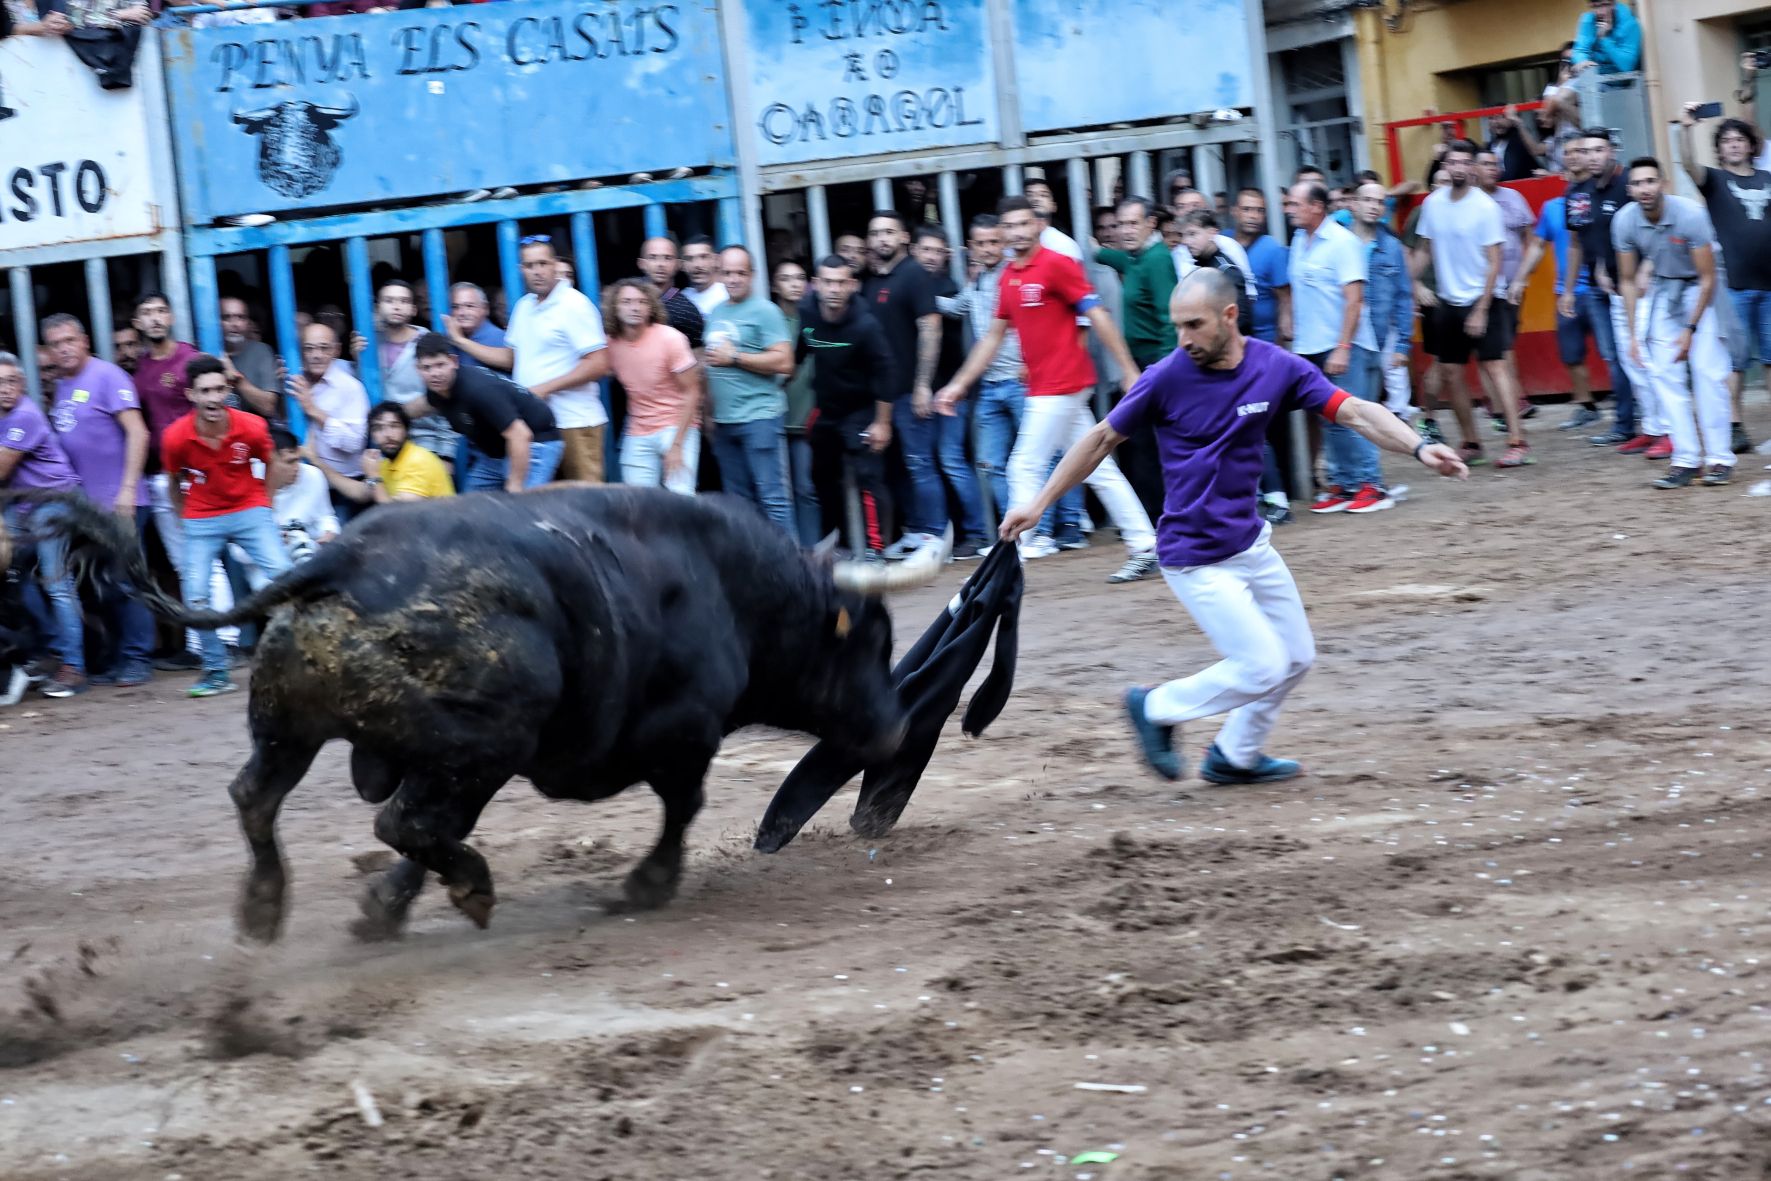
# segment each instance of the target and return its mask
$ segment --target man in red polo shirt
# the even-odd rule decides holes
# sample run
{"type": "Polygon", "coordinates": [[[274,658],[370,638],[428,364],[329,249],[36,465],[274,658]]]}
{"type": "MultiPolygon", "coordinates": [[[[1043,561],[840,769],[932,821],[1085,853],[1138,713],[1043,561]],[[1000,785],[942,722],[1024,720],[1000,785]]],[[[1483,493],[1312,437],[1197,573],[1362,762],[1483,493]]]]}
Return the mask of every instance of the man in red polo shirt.
{"type": "MultiPolygon", "coordinates": [[[[283,573],[291,565],[270,507],[270,497],[262,475],[273,454],[269,430],[263,417],[227,407],[230,385],[224,364],[214,357],[200,355],[187,364],[188,398],[195,411],[171,424],[162,435],[161,452],[171,498],[185,529],[180,579],[185,603],[194,610],[207,610],[214,565],[230,542],[242,548],[262,583],[283,573]]],[[[189,692],[191,697],[206,697],[233,691],[226,648],[213,630],[199,632],[204,673],[189,692]]]]}
{"type": "MultiPolygon", "coordinates": [[[[1087,400],[1097,378],[1075,322],[1085,316],[1102,345],[1120,366],[1129,389],[1140,374],[1122,337],[1076,261],[1040,245],[1040,224],[1026,198],[1012,195],[998,203],[999,225],[1016,256],[1003,272],[994,320],[959,372],[937,397],[937,410],[949,416],[962,393],[984,373],[1010,327],[1017,332],[1028,373],[1028,394],[1016,441],[1007,466],[1010,508],[1028,504],[1038,495],[1053,453],[1066,452],[1096,424],[1087,400]]],[[[1154,529],[1138,498],[1110,456],[1087,477],[1130,552],[1127,562],[1107,581],[1121,584],[1143,578],[1157,568],[1154,529]]]]}

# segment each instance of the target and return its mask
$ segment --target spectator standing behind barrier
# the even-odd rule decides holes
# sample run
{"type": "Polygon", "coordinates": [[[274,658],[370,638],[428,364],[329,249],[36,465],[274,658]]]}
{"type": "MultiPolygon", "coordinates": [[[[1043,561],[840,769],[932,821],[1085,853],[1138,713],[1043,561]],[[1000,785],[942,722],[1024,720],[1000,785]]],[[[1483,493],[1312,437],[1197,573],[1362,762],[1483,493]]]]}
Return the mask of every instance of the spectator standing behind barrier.
{"type": "Polygon", "coordinates": [[[1576,73],[1595,68],[1601,76],[1635,73],[1641,67],[1641,27],[1628,5],[1611,0],[1588,0],[1588,10],[1580,19],[1571,55],[1576,73]]]}
{"type": "Polygon", "coordinates": [[[1771,201],[1771,173],[1753,163],[1763,148],[1762,138],[1754,125],[1738,119],[1724,119],[1715,131],[1714,143],[1719,169],[1697,163],[1695,143],[1695,103],[1687,103],[1682,112],[1680,138],[1681,155],[1690,176],[1708,207],[1727,277],[1732,325],[1737,330],[1733,349],[1731,448],[1736,455],[1753,449],[1742,420],[1742,374],[1755,357],[1763,365],[1771,366],[1771,218],[1766,217],[1771,201]]]}
{"type": "Polygon", "coordinates": [[[455,493],[447,466],[437,457],[410,440],[410,418],[400,403],[382,402],[371,411],[368,421],[368,446],[358,461],[365,474],[361,481],[346,480],[327,470],[325,474],[337,500],[338,495],[365,507],[401,501],[454,497],[455,493]]]}
{"type": "MultiPolygon", "coordinates": [[[[484,289],[474,283],[462,281],[452,284],[449,290],[450,304],[449,314],[443,318],[444,332],[452,341],[457,334],[487,348],[500,349],[507,347],[505,333],[490,317],[491,305],[484,289]]],[[[457,347],[457,356],[471,365],[486,368],[479,360],[457,347]]]]}
{"type": "Polygon", "coordinates": [[[855,298],[859,286],[855,268],[843,257],[831,254],[818,264],[812,295],[801,303],[801,332],[796,344],[796,363],[812,365],[812,381],[817,416],[811,431],[814,481],[823,518],[822,533],[841,532],[845,526],[844,469],[851,471],[866,510],[871,499],[872,519],[851,542],[857,551],[873,551],[891,529],[892,500],[885,483],[882,454],[891,443],[893,414],[899,384],[894,357],[881,325],[855,298]]]}
{"type": "Polygon", "coordinates": [[[225,351],[221,359],[227,371],[234,396],[229,404],[235,408],[248,409],[268,419],[278,420],[285,417],[281,403],[284,383],[280,361],[270,346],[250,337],[252,323],[249,308],[244,300],[236,297],[223,297],[218,304],[225,351]]]}
{"type": "MultiPolygon", "coordinates": [[[[56,365],[55,400],[49,416],[64,454],[80,479],[82,490],[92,501],[132,522],[139,534],[146,529],[150,514],[147,484],[143,476],[150,436],[131,377],[115,366],[92,355],[89,337],[76,317],[58,313],[44,319],[39,332],[56,365]]],[[[156,634],[153,618],[132,587],[122,602],[109,605],[120,636],[121,658],[113,672],[119,677],[134,677],[149,667],[156,634]]],[[[85,690],[84,676],[64,678],[60,673],[47,691],[53,696],[65,696],[85,690]]]]}
{"type": "MultiPolygon", "coordinates": [[[[1300,181],[1288,193],[1288,211],[1296,224],[1287,268],[1293,287],[1294,350],[1353,395],[1369,399],[1369,392],[1355,388],[1363,374],[1352,370],[1353,351],[1363,303],[1366,272],[1363,250],[1352,232],[1329,217],[1329,192],[1317,181],[1300,181]]],[[[1351,506],[1358,489],[1329,484],[1310,506],[1313,513],[1342,512],[1351,506]]]]}
{"type": "MultiPolygon", "coordinates": [[[[14,354],[0,351],[0,488],[67,492],[78,491],[80,482],[36,401],[27,394],[22,367],[14,354]]],[[[42,621],[56,669],[44,686],[45,695],[66,698],[82,691],[85,681],[84,633],[81,601],[67,566],[67,539],[52,532],[37,532],[37,556],[40,580],[50,604],[49,618],[42,621]]],[[[39,527],[51,525],[67,510],[56,504],[34,506],[29,499],[11,502],[4,508],[4,523],[9,530],[22,533],[33,520],[39,527]]],[[[118,672],[111,683],[133,685],[146,683],[152,672],[146,664],[118,672]]]]}
{"type": "MultiPolygon", "coordinates": [[[[1365,249],[1367,279],[1358,334],[1355,339],[1354,364],[1367,366],[1369,372],[1362,383],[1370,392],[1370,400],[1384,402],[1389,392],[1384,376],[1395,370],[1406,371],[1414,321],[1413,286],[1405,247],[1385,222],[1387,194],[1383,184],[1370,182],[1355,187],[1352,203],[1353,232],[1365,249]]],[[[1336,443],[1344,464],[1352,468],[1362,494],[1367,483],[1381,494],[1366,511],[1379,511],[1394,504],[1383,481],[1376,444],[1332,421],[1325,426],[1325,440],[1336,443]]]]}
{"type": "Polygon", "coordinates": [[[611,284],[603,294],[603,315],[613,373],[627,393],[627,412],[620,450],[622,482],[644,486],[661,486],[683,495],[695,494],[700,454],[700,420],[702,381],[694,354],[682,333],[670,327],[657,290],[649,281],[634,278],[611,284]]]}
{"type": "MultiPolygon", "coordinates": [[[[1234,238],[1248,259],[1255,290],[1254,314],[1246,334],[1289,348],[1292,319],[1288,248],[1271,234],[1266,198],[1258,188],[1246,187],[1238,191],[1233,209],[1236,231],[1234,238]]],[[[1278,465],[1276,447],[1288,441],[1290,425],[1286,415],[1273,415],[1269,424],[1269,440],[1263,452],[1263,472],[1259,487],[1260,512],[1263,519],[1275,525],[1289,523],[1292,518],[1285,482],[1278,465]]]]}
{"type": "Polygon", "coordinates": [[[681,263],[675,238],[662,236],[648,239],[642,244],[638,262],[639,269],[660,291],[668,325],[683,334],[692,349],[699,350],[704,346],[705,319],[695,303],[676,283],[681,263]]]}
{"type": "MultiPolygon", "coordinates": [[[[417,371],[416,344],[423,331],[414,321],[417,313],[417,296],[412,285],[403,280],[390,280],[378,289],[376,307],[378,359],[382,376],[382,399],[406,405],[423,395],[424,384],[417,371]]],[[[457,437],[445,418],[437,414],[429,414],[411,421],[411,435],[415,443],[447,462],[455,460],[457,437]]],[[[352,354],[361,369],[368,342],[361,333],[352,335],[352,354]]]]}
{"type": "Polygon", "coordinates": [[[786,440],[786,399],[781,384],[794,372],[794,346],[779,308],[755,285],[755,260],[745,247],[729,246],[719,253],[720,275],[729,297],[708,313],[705,358],[713,422],[713,445],[724,489],[754,503],[790,536],[797,534],[786,440]]]}
{"type": "Polygon", "coordinates": [[[1657,160],[1645,156],[1632,161],[1628,171],[1632,203],[1617,214],[1611,226],[1618,263],[1618,286],[1623,291],[1627,318],[1635,322],[1638,300],[1647,295],[1639,338],[1631,343],[1637,366],[1652,375],[1657,405],[1667,422],[1671,441],[1670,468],[1653,486],[1662,489],[1684,488],[1700,476],[1706,487],[1730,483],[1734,461],[1729,435],[1728,352],[1722,338],[1716,300],[1720,297],[1714,231],[1705,208],[1693,200],[1664,192],[1664,175],[1657,160]],[[1638,291],[1637,266],[1646,262],[1654,270],[1645,292],[1638,291]]]}
{"type": "Polygon", "coordinates": [[[683,263],[691,284],[687,295],[704,317],[728,298],[727,289],[719,279],[719,261],[711,239],[704,235],[698,235],[688,239],[683,248],[683,263]]]}
{"type": "MultiPolygon", "coordinates": [[[[230,544],[242,549],[262,584],[290,567],[263,478],[252,468],[253,459],[268,467],[273,455],[268,427],[261,417],[227,407],[230,388],[224,365],[214,357],[198,356],[186,366],[190,382],[188,397],[195,410],[171,426],[162,437],[161,451],[174,505],[183,519],[185,543],[181,559],[181,585],[186,606],[205,611],[210,605],[211,577],[215,564],[230,544]]],[[[228,654],[219,634],[200,630],[204,673],[189,691],[191,697],[206,697],[233,691],[228,654]]]]}
{"type": "Polygon", "coordinates": [[[546,484],[554,478],[564,446],[549,407],[503,375],[459,357],[448,339],[437,333],[425,333],[416,344],[417,365],[426,393],[404,407],[409,415],[441,414],[459,435],[471,458],[460,491],[499,490],[514,492],[546,484]]]}
{"type": "MultiPolygon", "coordinates": [[[[1504,359],[1504,369],[1510,380],[1510,396],[1517,418],[1522,419],[1535,415],[1536,411],[1524,397],[1514,354],[1519,324],[1519,305],[1513,296],[1513,288],[1536,218],[1525,199],[1519,192],[1500,183],[1501,167],[1499,157],[1492,152],[1479,152],[1476,157],[1475,184],[1500,207],[1505,235],[1502,251],[1502,268],[1493,306],[1495,312],[1505,316],[1508,345],[1504,359]]],[[[1493,415],[1494,402],[1500,398],[1490,378],[1485,384],[1491,399],[1490,411],[1497,427],[1513,431],[1518,426],[1501,415],[1493,415]]]]}
{"type": "MultiPolygon", "coordinates": [[[[950,503],[959,507],[959,536],[951,553],[957,561],[980,557],[987,553],[994,539],[987,532],[978,480],[966,450],[966,419],[955,415],[931,414],[927,420],[933,434],[936,468],[950,503]]],[[[941,317],[941,346],[932,381],[937,386],[945,384],[963,363],[965,314],[955,301],[959,289],[950,269],[951,256],[943,228],[926,223],[916,228],[912,250],[913,258],[929,277],[941,317]]]]}
{"type": "Polygon", "coordinates": [[[866,274],[867,254],[866,242],[863,236],[850,233],[838,235],[834,241],[833,252],[847,261],[857,277],[866,274]]]}
{"type": "Polygon", "coordinates": [[[316,466],[302,461],[299,444],[286,428],[273,425],[270,429],[273,454],[266,470],[265,483],[271,495],[273,517],[291,562],[297,564],[312,557],[320,546],[329,542],[340,532],[340,524],[333,509],[325,476],[316,466]]]}
{"type": "MultiPolygon", "coordinates": [[[[113,345],[114,363],[125,372],[133,376],[138,362],[144,349],[144,344],[140,333],[131,322],[113,328],[113,345]]],[[[40,370],[40,378],[46,382],[53,380],[53,375],[40,370]]]]}
{"type": "Polygon", "coordinates": [[[601,482],[604,475],[603,432],[609,420],[598,384],[610,371],[602,319],[590,299],[561,279],[558,258],[549,235],[534,235],[521,240],[520,260],[527,293],[516,304],[507,327],[505,348],[482,345],[457,332],[453,339],[457,347],[486,366],[512,373],[516,382],[548,403],[565,445],[558,474],[564,480],[601,482]]]}
{"type": "MultiPolygon", "coordinates": [[[[1564,367],[1568,370],[1576,407],[1557,430],[1587,429],[1603,420],[1596,407],[1586,362],[1589,338],[1600,347],[1601,357],[1614,364],[1608,306],[1600,322],[1606,327],[1603,337],[1597,334],[1584,309],[1590,304],[1590,287],[1584,275],[1571,275],[1566,262],[1570,233],[1566,218],[1566,196],[1557,196],[1544,204],[1509,297],[1516,306],[1521,304],[1530,279],[1546,251],[1553,250],[1556,275],[1558,351],[1564,367]],[[1563,314],[1560,297],[1566,293],[1574,294],[1574,314],[1563,314]]],[[[1568,176],[1571,184],[1585,178],[1583,159],[1576,152],[1570,159],[1568,176]]]]}
{"type": "MultiPolygon", "coordinates": [[[[815,409],[811,364],[798,364],[783,389],[787,404],[786,427],[793,499],[801,544],[812,547],[820,540],[820,515],[816,490],[812,480],[812,453],[810,437],[810,422],[815,409]]],[[[805,268],[797,261],[785,259],[774,265],[772,293],[777,307],[782,313],[788,336],[796,348],[801,329],[799,306],[807,291],[808,283],[805,268]]]]}
{"type": "MultiPolygon", "coordinates": [[[[363,478],[361,459],[366,443],[369,404],[366,390],[341,360],[338,336],[330,326],[316,322],[303,331],[301,346],[303,372],[291,381],[291,391],[308,419],[307,451],[334,489],[363,478]]],[[[334,498],[342,518],[348,519],[361,499],[342,492],[334,498]]]]}

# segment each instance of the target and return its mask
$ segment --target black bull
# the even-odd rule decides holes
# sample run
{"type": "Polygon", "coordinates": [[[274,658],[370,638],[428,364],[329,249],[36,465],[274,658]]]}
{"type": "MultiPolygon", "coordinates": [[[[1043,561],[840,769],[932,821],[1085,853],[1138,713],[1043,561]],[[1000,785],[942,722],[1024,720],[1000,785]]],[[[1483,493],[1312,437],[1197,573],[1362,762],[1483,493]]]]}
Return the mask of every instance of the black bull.
{"type": "MultiPolygon", "coordinates": [[[[483,927],[496,900],[486,861],[465,841],[490,798],[513,776],[524,775],[546,797],[594,800],[646,781],[662,799],[665,821],[656,847],[625,879],[625,896],[637,907],[659,906],[673,897],[680,877],[684,834],[704,801],[703,780],[725,734],[752,724],[805,732],[867,761],[893,752],[905,731],[905,714],[890,675],[891,619],[878,598],[843,588],[830,564],[807,553],[749,507],[718,497],[688,498],[656,489],[561,487],[514,496],[488,495],[397,505],[368,514],[320,553],[228,612],[195,612],[151,594],[155,610],[184,625],[207,628],[267,617],[250,679],[251,756],[229,787],[252,858],[237,914],[243,933],[258,940],[276,939],[285,913],[286,875],[274,828],[280,805],[328,740],[352,743],[351,774],[359,795],[381,807],[374,832],[403,858],[368,886],[357,931],[367,938],[397,935],[429,870],[441,877],[455,906],[483,927]]],[[[90,536],[111,530],[106,547],[114,556],[139,552],[107,514],[79,513],[76,527],[90,536]]]]}

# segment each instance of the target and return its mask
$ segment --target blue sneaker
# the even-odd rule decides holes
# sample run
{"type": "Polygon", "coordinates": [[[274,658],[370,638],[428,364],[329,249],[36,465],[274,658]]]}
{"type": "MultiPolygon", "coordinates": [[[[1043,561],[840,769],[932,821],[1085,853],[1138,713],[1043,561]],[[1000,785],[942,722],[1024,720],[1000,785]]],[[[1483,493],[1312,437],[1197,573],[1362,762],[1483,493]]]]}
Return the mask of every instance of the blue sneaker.
{"type": "Polygon", "coordinates": [[[1232,765],[1214,743],[1207,751],[1199,770],[1201,778],[1213,783],[1227,785],[1241,785],[1282,781],[1296,777],[1303,771],[1298,761],[1263,756],[1254,767],[1244,769],[1232,765]]]}
{"type": "Polygon", "coordinates": [[[233,692],[237,688],[226,671],[206,671],[203,675],[187,692],[187,696],[194,698],[205,698],[233,692]]]}
{"type": "Polygon", "coordinates": [[[1143,757],[1150,768],[1163,778],[1172,781],[1181,779],[1185,773],[1184,759],[1173,749],[1174,727],[1152,723],[1147,717],[1146,702],[1149,690],[1141,687],[1134,687],[1127,690],[1123,699],[1128,719],[1137,737],[1143,757]]]}

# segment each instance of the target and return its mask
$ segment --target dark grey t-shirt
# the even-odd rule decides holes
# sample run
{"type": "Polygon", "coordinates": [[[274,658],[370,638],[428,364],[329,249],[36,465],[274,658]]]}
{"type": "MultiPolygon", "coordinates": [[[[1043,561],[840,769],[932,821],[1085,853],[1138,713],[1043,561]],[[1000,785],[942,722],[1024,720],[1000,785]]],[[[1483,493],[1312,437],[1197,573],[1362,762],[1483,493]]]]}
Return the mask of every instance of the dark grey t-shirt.
{"type": "Polygon", "coordinates": [[[1761,169],[1743,177],[1722,169],[1710,168],[1700,187],[1725,258],[1729,287],[1738,290],[1771,291],[1771,205],[1771,173],[1761,169]]]}

